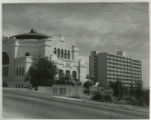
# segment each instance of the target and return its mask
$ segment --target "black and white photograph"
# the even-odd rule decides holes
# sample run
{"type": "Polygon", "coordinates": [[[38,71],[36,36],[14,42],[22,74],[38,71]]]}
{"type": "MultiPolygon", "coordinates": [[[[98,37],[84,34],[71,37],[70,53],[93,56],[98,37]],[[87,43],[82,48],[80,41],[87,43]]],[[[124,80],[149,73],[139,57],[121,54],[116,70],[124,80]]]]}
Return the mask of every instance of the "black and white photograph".
{"type": "Polygon", "coordinates": [[[149,98],[150,76],[149,69],[150,63],[149,59],[150,41],[149,37],[150,33],[149,18],[149,2],[77,2],[43,2],[38,2],[29,3],[2,3],[2,61],[2,119],[89,119],[149,119],[149,98]]]}

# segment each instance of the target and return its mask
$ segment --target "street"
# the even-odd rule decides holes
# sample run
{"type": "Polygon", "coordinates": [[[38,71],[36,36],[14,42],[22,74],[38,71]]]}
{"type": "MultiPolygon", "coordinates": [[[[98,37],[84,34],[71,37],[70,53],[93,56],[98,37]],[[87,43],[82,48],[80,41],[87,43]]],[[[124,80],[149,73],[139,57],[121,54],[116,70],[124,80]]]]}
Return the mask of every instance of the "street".
{"type": "Polygon", "coordinates": [[[100,106],[87,103],[79,102],[68,100],[61,100],[58,98],[53,98],[47,96],[43,97],[37,95],[19,94],[14,92],[14,93],[9,92],[5,90],[4,92],[3,90],[3,118],[17,118],[28,119],[26,118],[35,119],[83,119],[145,119],[149,118],[149,113],[131,110],[129,110],[118,108],[114,108],[106,106],[100,106]]]}

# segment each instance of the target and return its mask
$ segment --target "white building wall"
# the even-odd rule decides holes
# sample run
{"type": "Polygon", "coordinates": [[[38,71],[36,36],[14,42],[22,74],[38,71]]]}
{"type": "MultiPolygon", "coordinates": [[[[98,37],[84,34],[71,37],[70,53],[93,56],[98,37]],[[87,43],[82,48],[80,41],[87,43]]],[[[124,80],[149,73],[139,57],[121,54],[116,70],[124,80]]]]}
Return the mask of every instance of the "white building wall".
{"type": "Polygon", "coordinates": [[[29,39],[28,40],[24,39],[26,40],[16,40],[15,47],[15,58],[17,58],[24,57],[26,52],[29,52],[30,54],[30,56],[37,57],[42,55],[44,51],[44,44],[43,46],[44,42],[42,39],[41,41],[29,39]]]}
{"type": "MultiPolygon", "coordinates": [[[[11,82],[9,82],[9,86],[11,86],[15,87],[17,83],[18,84],[24,84],[25,87],[28,83],[27,84],[24,80],[27,73],[33,62],[33,59],[40,57],[46,57],[51,58],[53,55],[53,58],[55,58],[54,62],[55,62],[58,68],[63,70],[65,74],[66,69],[67,70],[69,70],[71,75],[72,75],[72,72],[75,71],[77,72],[77,80],[78,78],[78,70],[79,50],[79,46],[73,44],[65,40],[67,39],[64,38],[56,37],[54,37],[50,38],[41,40],[31,39],[20,39],[22,40],[12,38],[7,40],[8,41],[3,42],[3,51],[5,51],[8,53],[10,60],[10,66],[9,75],[7,79],[11,82]],[[59,48],[65,50],[69,50],[70,52],[70,59],[60,58],[57,57],[57,55],[54,55],[54,48],[58,49],[59,48]],[[16,76],[16,71],[17,67],[24,67],[24,76],[16,76]],[[25,54],[26,52],[30,53],[30,56],[26,57],[28,56],[25,57],[25,54]],[[72,58],[72,53],[74,57],[74,59],[72,59],[72,58]]],[[[81,80],[85,80],[84,79],[86,75],[86,72],[84,68],[80,68],[82,73],[80,77],[81,80]]]]}

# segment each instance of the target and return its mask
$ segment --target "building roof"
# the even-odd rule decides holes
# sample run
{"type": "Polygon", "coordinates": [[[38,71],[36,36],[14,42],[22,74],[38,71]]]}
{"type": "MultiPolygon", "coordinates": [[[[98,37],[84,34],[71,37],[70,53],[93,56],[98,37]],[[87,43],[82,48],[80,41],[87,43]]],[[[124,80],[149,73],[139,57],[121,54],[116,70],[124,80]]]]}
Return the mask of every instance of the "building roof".
{"type": "Polygon", "coordinates": [[[52,37],[44,34],[42,34],[37,32],[36,30],[32,29],[31,30],[29,33],[19,34],[11,37],[15,37],[17,39],[39,39],[50,38],[52,37]]]}

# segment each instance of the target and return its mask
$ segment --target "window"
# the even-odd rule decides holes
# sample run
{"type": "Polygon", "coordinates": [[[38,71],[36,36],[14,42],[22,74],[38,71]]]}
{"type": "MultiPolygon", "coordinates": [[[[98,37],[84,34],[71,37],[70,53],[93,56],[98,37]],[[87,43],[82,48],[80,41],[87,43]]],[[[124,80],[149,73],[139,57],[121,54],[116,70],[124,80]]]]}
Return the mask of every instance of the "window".
{"type": "Polygon", "coordinates": [[[16,72],[16,76],[20,75],[18,74],[19,72],[19,70],[17,66],[16,72]]]}
{"type": "Polygon", "coordinates": [[[6,67],[6,76],[8,76],[9,68],[10,67],[6,67]]]}
{"type": "Polygon", "coordinates": [[[10,64],[9,57],[7,53],[5,52],[3,52],[3,56],[2,59],[3,57],[2,62],[3,65],[7,65],[10,64]]]}
{"type": "Polygon", "coordinates": [[[60,49],[58,48],[57,52],[57,56],[60,57],[60,49]]]}
{"type": "Polygon", "coordinates": [[[2,74],[4,77],[4,66],[2,70],[2,74]]]}
{"type": "Polygon", "coordinates": [[[66,60],[67,56],[67,50],[65,50],[64,53],[64,57],[66,60]]]}
{"type": "Polygon", "coordinates": [[[72,50],[72,60],[74,60],[74,52],[72,50]]]}
{"type": "Polygon", "coordinates": [[[3,76],[5,76],[5,67],[3,67],[3,76]]]}
{"type": "Polygon", "coordinates": [[[21,72],[22,72],[21,68],[19,68],[19,76],[21,76],[21,72]]]}
{"type": "Polygon", "coordinates": [[[56,54],[56,48],[54,48],[54,54],[56,54]]]}
{"type": "Polygon", "coordinates": [[[22,77],[24,74],[24,67],[22,67],[22,77]]]}
{"type": "Polygon", "coordinates": [[[8,67],[6,67],[6,76],[8,76],[8,67]]]}
{"type": "Polygon", "coordinates": [[[77,72],[75,71],[73,71],[72,74],[73,79],[76,80],[77,76],[77,72]]]}
{"type": "Polygon", "coordinates": [[[62,69],[59,69],[59,79],[64,76],[64,74],[62,69]]]}
{"type": "Polygon", "coordinates": [[[5,76],[7,76],[7,67],[5,67],[5,76]]]}
{"type": "Polygon", "coordinates": [[[70,77],[70,71],[68,70],[66,70],[66,75],[65,73],[66,77],[70,77]]]}
{"type": "Polygon", "coordinates": [[[63,49],[61,49],[61,58],[65,57],[64,56],[63,53],[63,49]]]}
{"type": "Polygon", "coordinates": [[[107,58],[109,58],[111,57],[107,55],[107,58]]]}
{"type": "Polygon", "coordinates": [[[4,77],[6,74],[6,67],[4,67],[4,77]]]}
{"type": "Polygon", "coordinates": [[[68,59],[70,59],[70,51],[68,49],[68,59]]]}
{"type": "Polygon", "coordinates": [[[31,53],[27,52],[26,51],[25,56],[30,56],[30,54],[31,53]]]}

